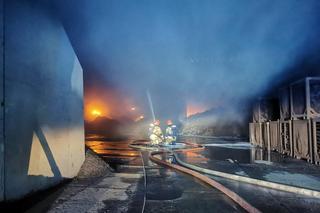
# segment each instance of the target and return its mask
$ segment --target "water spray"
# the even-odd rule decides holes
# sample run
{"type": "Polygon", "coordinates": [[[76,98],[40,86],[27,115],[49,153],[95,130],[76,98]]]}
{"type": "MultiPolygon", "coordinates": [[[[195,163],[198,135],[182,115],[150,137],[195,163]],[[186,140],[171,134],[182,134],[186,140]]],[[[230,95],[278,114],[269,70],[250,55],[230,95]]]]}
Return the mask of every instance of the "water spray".
{"type": "Polygon", "coordinates": [[[149,90],[146,91],[149,104],[150,109],[152,114],[153,120],[154,122],[156,120],[154,111],[153,104],[150,93],[149,94],[149,90]]]}

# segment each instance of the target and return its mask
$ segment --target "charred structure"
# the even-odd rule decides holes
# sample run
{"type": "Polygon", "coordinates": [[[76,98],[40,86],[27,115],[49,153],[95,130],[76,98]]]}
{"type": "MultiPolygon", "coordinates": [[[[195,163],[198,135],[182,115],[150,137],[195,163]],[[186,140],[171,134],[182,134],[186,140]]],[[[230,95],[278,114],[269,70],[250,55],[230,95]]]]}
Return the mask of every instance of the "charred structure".
{"type": "Polygon", "coordinates": [[[250,136],[250,142],[253,144],[268,150],[274,150],[293,157],[301,159],[305,159],[309,161],[318,164],[320,163],[320,83],[320,77],[306,77],[279,89],[278,96],[278,108],[274,108],[274,105],[270,104],[263,104],[259,101],[253,111],[253,122],[249,124],[250,136]],[[269,115],[279,114],[278,118],[269,115]]]}

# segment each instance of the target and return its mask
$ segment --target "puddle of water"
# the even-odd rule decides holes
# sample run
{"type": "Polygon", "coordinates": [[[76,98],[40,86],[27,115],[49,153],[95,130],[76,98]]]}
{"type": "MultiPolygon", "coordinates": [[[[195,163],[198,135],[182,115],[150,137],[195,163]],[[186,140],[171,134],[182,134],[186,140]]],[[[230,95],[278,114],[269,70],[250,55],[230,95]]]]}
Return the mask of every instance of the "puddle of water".
{"type": "Polygon", "coordinates": [[[199,153],[196,159],[193,155],[185,155],[186,158],[188,158],[188,162],[197,161],[205,161],[209,159],[213,161],[228,161],[234,163],[255,163],[272,164],[272,162],[282,162],[284,158],[281,154],[274,152],[269,151],[254,147],[248,142],[243,141],[243,139],[231,138],[186,138],[181,140],[190,141],[196,143],[205,145],[205,150],[199,153]],[[199,158],[202,156],[202,159],[199,158]]]}
{"type": "Polygon", "coordinates": [[[154,170],[155,174],[150,171],[149,170],[147,177],[147,199],[150,200],[173,200],[181,197],[183,193],[184,189],[184,187],[180,184],[179,183],[179,179],[169,170],[165,169],[162,169],[158,170],[154,170]]]}
{"type": "MultiPolygon", "coordinates": [[[[140,160],[140,156],[139,152],[129,147],[129,141],[114,141],[94,140],[87,140],[86,142],[86,146],[87,146],[99,155],[115,169],[116,169],[117,165],[122,164],[139,164],[141,163],[135,161],[140,160]]],[[[93,137],[97,137],[99,136],[95,136],[93,137]]]]}
{"type": "Polygon", "coordinates": [[[209,146],[211,147],[206,147],[205,156],[208,156],[209,159],[215,160],[219,160],[224,161],[230,159],[236,162],[246,163],[250,163],[251,161],[250,149],[237,149],[221,147],[213,146],[209,146]]]}
{"type": "Polygon", "coordinates": [[[174,187],[166,186],[162,186],[160,187],[153,187],[152,189],[153,191],[150,190],[147,194],[147,199],[150,200],[173,200],[181,197],[183,191],[174,187]]]}

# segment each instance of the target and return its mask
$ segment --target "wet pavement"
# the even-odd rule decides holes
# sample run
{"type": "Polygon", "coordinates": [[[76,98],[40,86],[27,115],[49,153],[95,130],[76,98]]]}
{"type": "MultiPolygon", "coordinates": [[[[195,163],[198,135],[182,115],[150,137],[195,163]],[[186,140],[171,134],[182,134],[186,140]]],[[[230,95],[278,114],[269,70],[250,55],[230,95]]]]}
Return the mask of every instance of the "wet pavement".
{"type": "MultiPolygon", "coordinates": [[[[129,148],[129,141],[116,142],[100,141],[88,141],[86,144],[114,167],[117,174],[127,174],[129,173],[144,174],[143,165],[145,169],[145,176],[141,176],[139,180],[136,180],[136,188],[131,193],[133,202],[129,204],[117,199],[103,202],[107,205],[102,209],[106,212],[123,212],[116,206],[127,206],[124,212],[141,212],[144,198],[145,198],[145,205],[144,212],[213,212],[217,211],[238,212],[243,212],[242,208],[232,201],[225,195],[219,191],[201,183],[191,177],[157,165],[153,163],[149,160],[149,152],[140,152],[129,148]],[[110,150],[117,150],[117,156],[112,153],[108,154],[110,150]],[[146,176],[146,186],[145,188],[144,179],[146,176]]],[[[163,156],[164,159],[169,156],[163,156]]]]}
{"type": "Polygon", "coordinates": [[[240,139],[224,138],[184,138],[183,140],[204,145],[205,147],[204,151],[181,153],[178,154],[179,158],[185,162],[205,168],[238,175],[289,185],[320,191],[320,167],[306,162],[306,161],[296,159],[273,152],[268,152],[258,148],[253,147],[247,142],[240,139]]]}
{"type": "Polygon", "coordinates": [[[289,212],[293,213],[312,212],[319,212],[320,206],[320,199],[315,198],[311,198],[307,196],[299,195],[292,193],[285,192],[277,190],[270,189],[258,186],[225,179],[211,176],[209,176],[213,179],[217,181],[233,191],[242,197],[248,202],[263,212],[289,212]]]}
{"type": "Polygon", "coordinates": [[[111,166],[115,168],[120,167],[118,166],[122,165],[141,166],[141,161],[140,152],[129,147],[129,143],[132,142],[128,140],[122,141],[97,141],[93,140],[91,141],[86,141],[86,146],[93,150],[96,153],[100,156],[111,166]]]}
{"type": "Polygon", "coordinates": [[[205,185],[193,178],[166,168],[162,168],[147,160],[146,164],[147,168],[146,171],[147,183],[145,212],[191,212],[189,213],[198,212],[243,212],[243,209],[232,201],[225,195],[219,191],[205,185]]]}
{"type": "MultiPolygon", "coordinates": [[[[127,206],[127,209],[122,209],[128,212],[142,212],[144,198],[145,200],[144,212],[240,212],[244,210],[219,191],[205,185],[191,177],[157,165],[148,160],[149,152],[145,150],[140,156],[140,151],[131,149],[128,145],[130,141],[111,142],[105,141],[87,141],[87,145],[106,160],[115,170],[118,175],[130,173],[142,175],[134,180],[135,187],[130,193],[132,202],[114,199],[104,200],[106,212],[121,212],[121,206],[127,206]],[[144,178],[146,178],[146,188],[144,182],[144,178]],[[143,166],[145,166],[145,175],[144,173],[143,166]]],[[[301,165],[301,181],[306,183],[311,188],[318,188],[319,167],[305,163],[305,162],[281,156],[276,153],[264,153],[259,150],[252,149],[245,141],[231,138],[223,139],[219,138],[213,139],[183,138],[189,142],[194,142],[206,145],[205,150],[200,152],[188,152],[178,154],[182,159],[190,163],[204,167],[218,169],[221,171],[244,175],[245,176],[254,177],[271,178],[266,174],[272,174],[273,179],[280,180],[284,176],[286,183],[290,180],[286,173],[293,173],[297,165],[301,165]],[[305,177],[306,173],[312,177],[315,176],[314,182],[309,182],[305,177]],[[281,176],[274,176],[275,168],[279,169],[281,176]]],[[[221,183],[241,196],[258,209],[264,212],[317,212],[320,208],[320,199],[308,197],[266,188],[212,176],[209,177],[221,183]]],[[[163,156],[164,160],[170,156],[163,156]]]]}

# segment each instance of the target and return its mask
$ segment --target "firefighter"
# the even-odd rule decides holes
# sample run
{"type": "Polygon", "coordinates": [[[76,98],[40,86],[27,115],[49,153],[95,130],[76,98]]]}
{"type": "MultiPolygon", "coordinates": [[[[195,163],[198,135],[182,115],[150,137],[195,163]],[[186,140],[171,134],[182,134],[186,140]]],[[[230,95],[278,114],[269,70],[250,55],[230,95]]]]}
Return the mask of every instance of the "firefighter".
{"type": "Polygon", "coordinates": [[[157,120],[153,123],[153,129],[152,127],[150,138],[152,146],[153,145],[159,145],[163,140],[163,136],[162,131],[160,127],[160,122],[161,121],[157,120]]]}
{"type": "Polygon", "coordinates": [[[168,119],[167,124],[165,135],[166,143],[171,145],[175,145],[177,139],[176,132],[176,126],[174,125],[173,124],[171,120],[169,120],[168,119]]]}
{"type": "Polygon", "coordinates": [[[149,139],[152,134],[154,127],[154,123],[151,123],[149,126],[149,127],[148,135],[149,139]]]}

